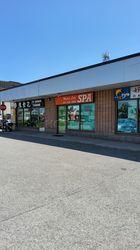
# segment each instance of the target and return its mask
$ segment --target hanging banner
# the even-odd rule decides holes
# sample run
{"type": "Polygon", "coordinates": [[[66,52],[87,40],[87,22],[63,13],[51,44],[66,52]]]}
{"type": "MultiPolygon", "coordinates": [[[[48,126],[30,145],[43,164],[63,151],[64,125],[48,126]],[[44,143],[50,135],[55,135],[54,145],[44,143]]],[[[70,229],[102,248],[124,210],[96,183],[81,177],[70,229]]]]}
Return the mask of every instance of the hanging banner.
{"type": "Polygon", "coordinates": [[[130,91],[130,95],[131,99],[135,99],[140,98],[140,86],[134,86],[136,87],[131,87],[130,91]]]}
{"type": "Polygon", "coordinates": [[[91,93],[76,94],[64,96],[60,96],[55,98],[55,104],[58,105],[74,104],[87,103],[93,102],[93,92],[89,92],[91,93]]]}
{"type": "Polygon", "coordinates": [[[130,99],[130,88],[128,87],[123,88],[115,89],[114,94],[114,98],[116,101],[121,100],[126,100],[130,99]]]}

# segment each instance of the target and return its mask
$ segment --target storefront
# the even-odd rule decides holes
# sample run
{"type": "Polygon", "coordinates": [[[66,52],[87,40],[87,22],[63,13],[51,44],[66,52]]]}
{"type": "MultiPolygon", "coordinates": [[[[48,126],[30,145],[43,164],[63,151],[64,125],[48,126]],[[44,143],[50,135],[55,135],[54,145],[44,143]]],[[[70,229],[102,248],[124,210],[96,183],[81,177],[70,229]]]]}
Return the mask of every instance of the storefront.
{"type": "Polygon", "coordinates": [[[140,142],[140,53],[135,54],[82,68],[49,77],[24,84],[18,87],[3,91],[0,91],[0,100],[5,102],[10,101],[16,103],[16,127],[18,128],[35,129],[53,134],[62,134],[79,135],[109,139],[140,142]]]}
{"type": "Polygon", "coordinates": [[[18,102],[16,104],[16,126],[19,128],[28,128],[41,129],[45,128],[45,101],[41,99],[42,100],[33,100],[18,102]]]}
{"type": "Polygon", "coordinates": [[[58,122],[57,127],[57,132],[60,133],[64,133],[67,131],[90,131],[94,132],[95,130],[95,93],[91,92],[90,93],[76,94],[65,96],[56,97],[55,99],[55,103],[57,106],[57,118],[58,122]]]}
{"type": "Polygon", "coordinates": [[[128,87],[117,89],[116,89],[114,94],[114,98],[116,102],[116,108],[117,112],[116,119],[116,132],[119,133],[125,133],[136,134],[140,133],[140,86],[137,86],[133,87],[128,87]]]}

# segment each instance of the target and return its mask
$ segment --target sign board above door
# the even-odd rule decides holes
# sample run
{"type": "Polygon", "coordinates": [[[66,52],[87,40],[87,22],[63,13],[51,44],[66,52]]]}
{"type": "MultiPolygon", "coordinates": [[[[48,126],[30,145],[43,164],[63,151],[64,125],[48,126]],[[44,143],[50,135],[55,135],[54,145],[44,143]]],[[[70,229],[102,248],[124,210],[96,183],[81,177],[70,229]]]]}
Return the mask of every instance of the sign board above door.
{"type": "Polygon", "coordinates": [[[58,105],[74,104],[87,103],[93,102],[94,100],[94,93],[92,92],[87,92],[89,93],[76,94],[63,96],[59,96],[55,98],[55,104],[58,105]]]}

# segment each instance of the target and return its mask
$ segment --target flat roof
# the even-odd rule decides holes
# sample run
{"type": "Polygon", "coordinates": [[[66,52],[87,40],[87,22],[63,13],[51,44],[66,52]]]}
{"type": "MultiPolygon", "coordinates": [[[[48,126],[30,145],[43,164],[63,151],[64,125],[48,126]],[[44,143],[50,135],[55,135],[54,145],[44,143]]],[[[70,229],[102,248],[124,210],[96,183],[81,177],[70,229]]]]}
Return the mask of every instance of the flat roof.
{"type": "MultiPolygon", "coordinates": [[[[68,75],[71,74],[78,72],[83,71],[94,68],[109,64],[125,60],[133,58],[140,56],[140,52],[136,53],[125,56],[114,59],[99,63],[95,64],[80,68],[73,70],[58,74],[43,78],[29,82],[18,85],[10,88],[11,89],[15,88],[19,88],[23,86],[32,84],[46,80],[47,80],[55,78],[62,76],[68,75]]],[[[3,91],[9,90],[8,89],[7,87],[6,89],[0,90],[0,92],[3,91]]]]}

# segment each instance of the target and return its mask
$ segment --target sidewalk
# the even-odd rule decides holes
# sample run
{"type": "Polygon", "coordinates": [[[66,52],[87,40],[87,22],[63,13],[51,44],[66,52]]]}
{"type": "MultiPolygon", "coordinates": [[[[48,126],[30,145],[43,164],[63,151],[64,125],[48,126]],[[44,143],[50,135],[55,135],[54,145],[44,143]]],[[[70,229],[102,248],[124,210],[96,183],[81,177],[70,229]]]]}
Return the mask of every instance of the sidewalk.
{"type": "Polygon", "coordinates": [[[50,134],[38,132],[13,131],[11,134],[12,135],[19,135],[29,137],[46,139],[50,140],[54,140],[68,142],[84,144],[89,144],[94,146],[98,146],[106,148],[111,148],[115,149],[124,150],[135,151],[140,152],[140,144],[136,143],[126,142],[111,140],[99,139],[95,138],[91,138],[78,136],[60,135],[50,134]]]}

